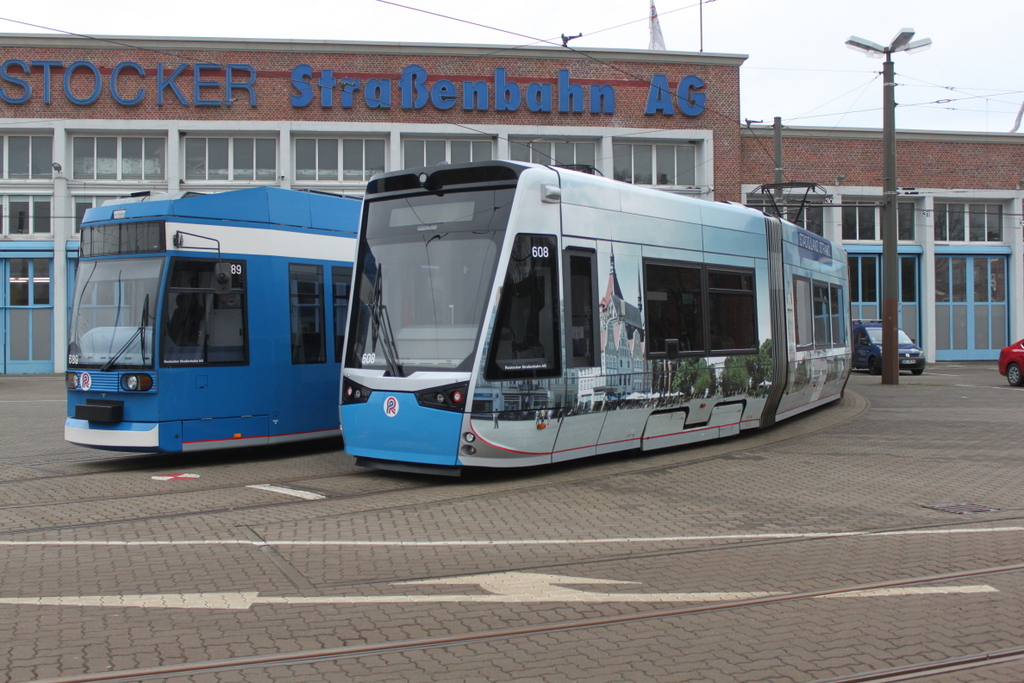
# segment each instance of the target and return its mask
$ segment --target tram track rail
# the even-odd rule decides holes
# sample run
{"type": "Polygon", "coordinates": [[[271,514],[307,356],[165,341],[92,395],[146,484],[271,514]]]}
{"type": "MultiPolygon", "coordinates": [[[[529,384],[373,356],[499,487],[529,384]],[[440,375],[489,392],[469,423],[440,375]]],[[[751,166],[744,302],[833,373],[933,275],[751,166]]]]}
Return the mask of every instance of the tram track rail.
{"type": "MultiPolygon", "coordinates": [[[[268,481],[264,480],[249,482],[197,487],[176,491],[154,491],[135,493],[128,495],[117,495],[84,497],[71,500],[30,502],[5,505],[0,505],[0,511],[31,508],[56,507],[67,505],[92,503],[155,497],[169,497],[237,489],[266,484],[284,486],[298,484],[322,477],[305,476],[298,478],[268,481]]],[[[323,495],[328,498],[337,498],[341,499],[366,496],[381,495],[419,488],[423,488],[430,485],[413,486],[405,488],[396,487],[391,489],[353,494],[347,494],[328,489],[307,486],[303,485],[302,489],[323,495]]],[[[341,476],[358,476],[362,473],[352,473],[345,475],[336,475],[329,478],[341,476]]]]}
{"type": "MultiPolygon", "coordinates": [[[[147,515],[69,524],[27,528],[0,530],[0,537],[7,537],[15,535],[80,529],[122,524],[143,522],[203,515],[242,512],[263,509],[297,505],[311,502],[310,500],[298,499],[247,505],[236,505],[225,507],[190,510],[153,515],[147,515]]],[[[331,494],[333,499],[351,499],[404,492],[411,490],[407,487],[388,490],[349,494],[331,494]]],[[[170,493],[153,493],[140,496],[125,496],[114,499],[123,500],[137,497],[154,496],[179,496],[188,493],[200,493],[217,489],[210,488],[170,493]]],[[[99,499],[91,501],[58,502],[34,505],[28,504],[24,507],[68,505],[84,502],[102,502],[110,499],[99,499]]],[[[236,489],[246,485],[235,485],[221,488],[236,489]]],[[[430,488],[429,484],[416,488],[430,488]]]]}
{"type": "MultiPolygon", "coordinates": [[[[722,612],[756,606],[765,606],[864,591],[898,588],[1024,571],[1024,563],[882,581],[714,603],[655,609],[630,614],[574,619],[529,626],[492,629],[468,634],[458,634],[329,648],[166,665],[118,671],[87,673],[38,680],[34,683],[90,683],[149,680],[251,669],[255,669],[396,654],[416,650],[459,647],[476,643],[527,637],[722,612]]],[[[939,661],[860,673],[838,678],[820,679],[814,683],[858,683],[872,681],[891,682],[913,679],[906,676],[929,675],[998,664],[1024,659],[1024,644],[1019,646],[954,657],[939,661]]]]}

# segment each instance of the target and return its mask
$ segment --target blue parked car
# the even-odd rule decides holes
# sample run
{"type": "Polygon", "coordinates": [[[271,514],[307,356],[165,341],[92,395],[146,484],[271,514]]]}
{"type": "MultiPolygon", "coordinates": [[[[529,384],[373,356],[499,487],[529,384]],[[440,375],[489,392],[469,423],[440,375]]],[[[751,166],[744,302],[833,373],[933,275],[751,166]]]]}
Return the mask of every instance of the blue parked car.
{"type": "MultiPolygon", "coordinates": [[[[882,322],[878,320],[855,320],[853,326],[853,368],[867,369],[872,375],[880,375],[882,367],[882,322]]],[[[899,352],[899,370],[908,370],[915,375],[920,375],[924,372],[926,361],[925,352],[900,328],[898,332],[899,352]]]]}

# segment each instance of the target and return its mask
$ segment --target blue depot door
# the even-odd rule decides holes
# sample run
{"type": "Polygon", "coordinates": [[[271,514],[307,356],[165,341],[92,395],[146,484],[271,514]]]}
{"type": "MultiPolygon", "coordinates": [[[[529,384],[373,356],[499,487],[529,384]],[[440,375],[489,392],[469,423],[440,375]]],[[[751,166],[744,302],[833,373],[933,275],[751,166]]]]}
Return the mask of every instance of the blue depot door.
{"type": "Polygon", "coordinates": [[[51,285],[52,271],[52,258],[22,258],[0,258],[0,279],[4,285],[0,289],[0,342],[2,349],[0,356],[0,372],[8,374],[52,373],[54,367],[53,354],[53,310],[51,285]]]}
{"type": "Polygon", "coordinates": [[[998,358],[999,351],[1008,344],[1008,312],[1006,278],[1008,260],[1003,256],[936,256],[935,268],[936,296],[936,360],[993,360],[998,358]]]}

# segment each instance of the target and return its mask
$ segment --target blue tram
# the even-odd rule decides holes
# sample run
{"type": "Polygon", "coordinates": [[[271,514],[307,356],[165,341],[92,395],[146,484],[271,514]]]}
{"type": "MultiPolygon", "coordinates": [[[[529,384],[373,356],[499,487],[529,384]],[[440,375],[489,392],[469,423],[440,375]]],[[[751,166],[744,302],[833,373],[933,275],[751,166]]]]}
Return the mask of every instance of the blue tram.
{"type": "Polygon", "coordinates": [[[183,193],[135,196],[111,201],[87,212],[82,225],[80,255],[69,333],[65,440],[75,444],[113,450],[176,452],[277,443],[340,435],[336,402],[360,200],[348,197],[263,187],[210,194],[183,193]]]}
{"type": "Polygon", "coordinates": [[[539,465],[610,452],[670,447],[736,434],[744,429],[762,427],[841,397],[851,364],[846,255],[840,246],[785,221],[742,206],[683,197],[559,168],[507,162],[490,162],[396,171],[372,178],[364,198],[342,381],[341,416],[347,450],[362,466],[457,475],[462,467],[504,468],[539,465]]]}

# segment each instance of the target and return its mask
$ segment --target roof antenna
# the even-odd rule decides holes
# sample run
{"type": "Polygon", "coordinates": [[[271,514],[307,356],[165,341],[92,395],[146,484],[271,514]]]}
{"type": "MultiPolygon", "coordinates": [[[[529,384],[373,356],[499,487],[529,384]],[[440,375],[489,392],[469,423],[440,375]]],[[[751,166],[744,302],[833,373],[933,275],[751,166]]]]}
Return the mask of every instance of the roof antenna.
{"type": "Polygon", "coordinates": [[[577,34],[579,35],[573,36],[567,36],[564,34],[561,35],[562,43],[563,48],[568,46],[568,42],[574,39],[582,37],[582,33],[577,34]]]}

